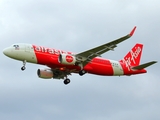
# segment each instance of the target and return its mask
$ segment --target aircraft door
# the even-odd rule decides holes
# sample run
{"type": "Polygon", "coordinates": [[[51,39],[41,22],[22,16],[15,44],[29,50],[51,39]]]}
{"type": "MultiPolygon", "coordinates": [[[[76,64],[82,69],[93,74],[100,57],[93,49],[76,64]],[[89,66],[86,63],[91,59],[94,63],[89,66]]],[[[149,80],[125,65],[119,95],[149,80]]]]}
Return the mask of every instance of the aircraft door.
{"type": "Polygon", "coordinates": [[[25,52],[24,56],[25,54],[25,59],[27,62],[36,63],[37,63],[37,59],[35,53],[34,53],[32,45],[28,44],[26,44],[25,47],[25,52]]]}
{"type": "Polygon", "coordinates": [[[25,50],[26,52],[30,52],[31,51],[31,47],[29,45],[25,45],[25,50]]]}

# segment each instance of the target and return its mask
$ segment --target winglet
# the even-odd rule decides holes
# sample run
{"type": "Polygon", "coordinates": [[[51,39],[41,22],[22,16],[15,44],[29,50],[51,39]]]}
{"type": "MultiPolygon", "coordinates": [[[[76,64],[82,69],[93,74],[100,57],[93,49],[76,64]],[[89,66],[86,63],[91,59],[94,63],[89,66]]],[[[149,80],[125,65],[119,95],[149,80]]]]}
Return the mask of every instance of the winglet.
{"type": "Polygon", "coordinates": [[[131,31],[129,35],[132,36],[134,33],[136,29],[136,26],[135,26],[132,31],[131,31]]]}

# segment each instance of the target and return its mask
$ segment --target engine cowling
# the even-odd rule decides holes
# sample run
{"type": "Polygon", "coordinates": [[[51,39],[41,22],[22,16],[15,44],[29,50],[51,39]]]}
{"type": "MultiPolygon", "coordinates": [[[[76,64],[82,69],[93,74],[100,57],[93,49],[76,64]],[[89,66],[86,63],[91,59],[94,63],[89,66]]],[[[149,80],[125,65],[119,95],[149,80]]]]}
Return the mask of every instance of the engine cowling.
{"type": "Polygon", "coordinates": [[[37,71],[37,75],[41,78],[45,79],[49,79],[53,78],[53,72],[51,70],[47,69],[41,70],[43,69],[38,69],[37,71]]]}
{"type": "Polygon", "coordinates": [[[61,64],[70,65],[75,65],[77,61],[75,56],[74,56],[67,54],[60,54],[59,57],[59,61],[61,64]]]}

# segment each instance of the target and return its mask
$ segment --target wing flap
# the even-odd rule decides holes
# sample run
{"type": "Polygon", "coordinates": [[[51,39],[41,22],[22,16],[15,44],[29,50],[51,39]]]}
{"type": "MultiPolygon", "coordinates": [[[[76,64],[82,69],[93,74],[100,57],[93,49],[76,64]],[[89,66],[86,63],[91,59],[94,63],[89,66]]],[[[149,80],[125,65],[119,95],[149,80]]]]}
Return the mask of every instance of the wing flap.
{"type": "Polygon", "coordinates": [[[151,61],[153,62],[149,62],[144,64],[142,64],[131,68],[134,70],[140,70],[150,66],[158,62],[156,61],[151,61]]]}

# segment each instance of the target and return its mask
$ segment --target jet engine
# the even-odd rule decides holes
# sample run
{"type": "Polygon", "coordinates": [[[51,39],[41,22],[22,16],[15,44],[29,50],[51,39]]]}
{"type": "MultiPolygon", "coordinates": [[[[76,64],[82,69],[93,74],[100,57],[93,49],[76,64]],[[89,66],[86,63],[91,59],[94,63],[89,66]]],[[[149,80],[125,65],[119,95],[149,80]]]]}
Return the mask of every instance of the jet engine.
{"type": "Polygon", "coordinates": [[[49,79],[53,78],[53,72],[52,71],[48,69],[45,69],[41,70],[43,69],[38,69],[37,71],[37,75],[41,78],[45,79],[49,79]]]}
{"type": "Polygon", "coordinates": [[[76,57],[68,54],[60,54],[59,57],[59,61],[61,64],[70,65],[75,65],[77,62],[76,57]]]}

